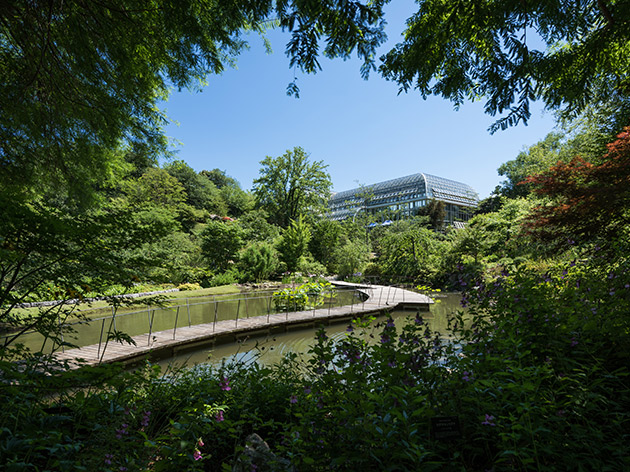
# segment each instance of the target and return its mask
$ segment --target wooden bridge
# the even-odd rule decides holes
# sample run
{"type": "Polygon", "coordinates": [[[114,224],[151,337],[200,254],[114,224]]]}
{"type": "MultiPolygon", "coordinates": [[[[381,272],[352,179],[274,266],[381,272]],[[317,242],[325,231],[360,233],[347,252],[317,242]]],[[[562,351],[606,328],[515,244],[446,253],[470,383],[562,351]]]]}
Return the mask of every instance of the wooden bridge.
{"type": "Polygon", "coordinates": [[[337,307],[321,308],[301,311],[271,314],[233,320],[225,320],[182,327],[132,337],[136,344],[124,344],[112,342],[98,344],[67,350],[56,355],[59,360],[69,362],[72,367],[78,367],[83,364],[111,363],[115,362],[132,363],[148,358],[167,358],[179,353],[202,347],[213,343],[220,339],[236,340],[247,335],[267,332],[272,328],[281,326],[285,327],[324,324],[345,320],[386,311],[408,308],[427,310],[433,302],[428,296],[393,286],[365,285],[334,281],[333,284],[345,288],[352,288],[362,293],[364,300],[359,303],[337,307]]]}

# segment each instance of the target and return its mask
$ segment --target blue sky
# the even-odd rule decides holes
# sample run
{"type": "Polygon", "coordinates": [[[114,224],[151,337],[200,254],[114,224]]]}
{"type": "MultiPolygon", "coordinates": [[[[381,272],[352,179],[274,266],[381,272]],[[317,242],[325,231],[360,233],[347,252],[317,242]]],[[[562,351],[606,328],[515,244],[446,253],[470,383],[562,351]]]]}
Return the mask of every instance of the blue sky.
{"type": "MultiPolygon", "coordinates": [[[[366,82],[359,75],[360,60],[321,59],[322,71],[314,75],[297,74],[301,95],[298,99],[286,95],[286,88],[295,75],[284,52],[288,36],[279,30],[268,32],[274,53],[266,54],[261,38],[250,35],[251,48],[239,56],[236,69],[227,69],[223,74],[208,77],[208,85],[199,92],[174,92],[164,107],[173,124],[167,126],[166,133],[173,141],[177,156],[196,170],[219,168],[238,180],[244,189],[250,189],[260,170],[260,161],[267,156],[278,156],[299,145],[310,153],[311,160],[322,160],[328,167],[335,192],[419,172],[423,172],[463,182],[473,186],[482,198],[487,197],[502,179],[495,171],[502,163],[515,158],[524,147],[534,144],[555,128],[552,113],[542,113],[542,107],[534,107],[528,127],[522,125],[490,135],[487,129],[495,119],[484,113],[482,103],[467,103],[455,112],[452,103],[437,96],[425,100],[416,92],[398,95],[398,86],[373,73],[366,82]]],[[[398,42],[406,19],[414,10],[414,3],[398,1],[388,9],[388,42],[380,49],[384,53],[398,42]]]]}

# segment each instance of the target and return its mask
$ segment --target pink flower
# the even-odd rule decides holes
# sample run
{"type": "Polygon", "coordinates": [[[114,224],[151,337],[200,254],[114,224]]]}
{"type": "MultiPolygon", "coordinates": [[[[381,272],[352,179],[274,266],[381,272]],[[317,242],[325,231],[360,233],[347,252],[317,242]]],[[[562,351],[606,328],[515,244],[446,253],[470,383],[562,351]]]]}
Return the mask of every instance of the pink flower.
{"type": "Polygon", "coordinates": [[[226,377],[225,377],[220,381],[219,385],[222,391],[227,391],[231,390],[231,387],[229,385],[229,379],[226,377]]]}
{"type": "Polygon", "coordinates": [[[290,398],[290,402],[291,404],[295,404],[299,401],[298,400],[297,396],[293,395],[291,395],[290,398]]]}
{"type": "Polygon", "coordinates": [[[199,449],[195,449],[194,454],[193,452],[193,457],[195,461],[202,459],[202,455],[199,449]]]}
{"type": "Polygon", "coordinates": [[[224,416],[223,411],[219,410],[215,415],[215,420],[218,422],[220,422],[224,421],[224,416]]]}
{"type": "Polygon", "coordinates": [[[203,441],[200,437],[198,440],[197,446],[198,444],[198,447],[202,447],[204,446],[204,442],[203,441]]]}

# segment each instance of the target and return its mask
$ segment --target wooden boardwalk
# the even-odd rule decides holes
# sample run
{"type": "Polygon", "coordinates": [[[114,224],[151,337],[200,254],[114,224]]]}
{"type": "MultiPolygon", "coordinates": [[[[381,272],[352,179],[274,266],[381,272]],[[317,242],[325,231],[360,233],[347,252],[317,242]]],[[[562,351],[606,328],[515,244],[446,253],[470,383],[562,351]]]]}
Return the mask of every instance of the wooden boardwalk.
{"type": "Polygon", "coordinates": [[[314,309],[303,311],[264,315],[234,320],[226,320],[183,327],[155,332],[148,334],[132,336],[137,345],[123,344],[112,342],[92,345],[74,349],[70,349],[56,355],[60,361],[66,360],[74,367],[81,366],[77,359],[83,359],[83,363],[91,364],[119,362],[128,363],[136,362],[147,357],[170,357],[180,352],[201,347],[212,343],[223,336],[237,339],[248,334],[267,331],[274,327],[311,324],[358,317],[370,314],[404,308],[428,309],[433,302],[428,296],[395,287],[375,285],[362,285],[334,281],[333,284],[346,288],[354,288],[363,293],[365,298],[364,302],[338,307],[314,309]]]}

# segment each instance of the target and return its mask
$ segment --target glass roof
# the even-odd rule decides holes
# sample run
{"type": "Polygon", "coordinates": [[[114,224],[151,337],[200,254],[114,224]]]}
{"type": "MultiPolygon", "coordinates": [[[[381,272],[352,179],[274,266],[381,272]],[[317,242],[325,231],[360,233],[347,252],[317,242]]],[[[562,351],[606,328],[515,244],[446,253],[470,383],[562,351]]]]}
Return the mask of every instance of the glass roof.
{"type": "Polygon", "coordinates": [[[400,197],[405,200],[414,199],[413,195],[417,195],[417,198],[433,198],[462,205],[473,206],[478,203],[478,195],[472,187],[463,183],[424,173],[415,174],[336,193],[332,196],[330,201],[331,205],[338,206],[353,200],[362,200],[364,195],[368,196],[372,202],[389,198],[400,197]]]}

